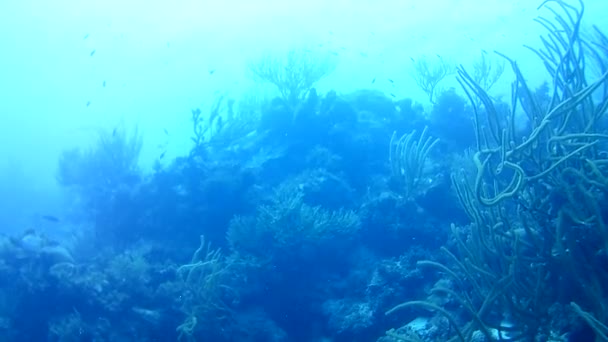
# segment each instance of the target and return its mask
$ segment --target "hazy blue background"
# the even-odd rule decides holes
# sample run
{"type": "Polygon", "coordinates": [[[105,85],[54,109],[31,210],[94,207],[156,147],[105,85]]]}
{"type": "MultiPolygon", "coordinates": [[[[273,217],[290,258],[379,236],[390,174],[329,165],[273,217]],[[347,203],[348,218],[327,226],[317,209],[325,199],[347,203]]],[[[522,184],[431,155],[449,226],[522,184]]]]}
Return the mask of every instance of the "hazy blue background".
{"type": "MultiPolygon", "coordinates": [[[[479,55],[480,49],[497,49],[520,60],[528,71],[538,67],[524,62],[531,55],[521,44],[538,45],[539,26],[533,22],[539,1],[473,0],[372,0],[249,1],[245,0],[212,1],[108,0],[104,1],[60,0],[2,0],[0,4],[0,200],[0,232],[18,231],[43,222],[39,215],[49,214],[62,215],[54,177],[58,155],[65,148],[90,144],[99,128],[111,129],[119,125],[138,125],[146,138],[141,164],[148,168],[167,147],[166,161],[188,149],[190,108],[205,107],[219,90],[234,96],[251,91],[252,83],[245,75],[246,63],[267,51],[282,53],[293,47],[322,48],[339,54],[339,68],[321,87],[343,91],[372,86],[370,82],[375,76],[378,80],[372,87],[402,96],[425,98],[416,88],[409,75],[411,68],[410,57],[439,54],[466,65],[479,55]],[[392,78],[398,86],[393,89],[386,78],[392,78]]],[[[608,1],[586,1],[588,22],[602,23],[603,14],[608,13],[608,1]]],[[[545,75],[537,74],[537,83],[545,75]]]]}

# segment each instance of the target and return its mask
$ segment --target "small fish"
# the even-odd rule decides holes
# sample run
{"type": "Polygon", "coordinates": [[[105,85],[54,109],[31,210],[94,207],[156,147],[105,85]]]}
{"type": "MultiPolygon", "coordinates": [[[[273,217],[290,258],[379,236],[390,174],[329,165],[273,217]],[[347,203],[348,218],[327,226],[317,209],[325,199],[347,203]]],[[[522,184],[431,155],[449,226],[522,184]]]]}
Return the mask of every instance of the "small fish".
{"type": "Polygon", "coordinates": [[[414,63],[415,63],[415,59],[412,57],[410,57],[410,60],[414,63]]]}
{"type": "Polygon", "coordinates": [[[216,71],[216,69],[211,69],[208,71],[209,75],[213,75],[216,71]]]}
{"type": "Polygon", "coordinates": [[[338,56],[339,55],[338,52],[332,51],[331,54],[335,56],[338,56]]]}
{"type": "Polygon", "coordinates": [[[95,55],[96,51],[94,48],[90,53],[90,55],[91,57],[95,55]]]}
{"type": "Polygon", "coordinates": [[[376,77],[374,77],[371,82],[371,84],[374,84],[376,81],[376,77]]]}
{"type": "Polygon", "coordinates": [[[169,133],[167,129],[165,127],[163,130],[165,134],[165,135],[169,135],[169,133]]]}
{"type": "Polygon", "coordinates": [[[106,82],[105,79],[102,83],[102,87],[104,87],[105,89],[106,85],[106,82]]]}
{"type": "Polygon", "coordinates": [[[165,157],[166,151],[164,151],[160,154],[159,159],[161,160],[165,157]]]}
{"type": "Polygon", "coordinates": [[[83,40],[86,40],[89,36],[89,34],[88,33],[84,35],[83,40]]]}
{"type": "Polygon", "coordinates": [[[392,84],[394,84],[394,80],[393,80],[389,78],[388,81],[392,84]]]}
{"type": "Polygon", "coordinates": [[[389,94],[389,95],[394,98],[396,98],[396,95],[392,93],[389,94]]]}
{"type": "Polygon", "coordinates": [[[60,219],[52,215],[44,215],[40,217],[47,221],[51,222],[56,223],[60,222],[60,219]]]}
{"type": "Polygon", "coordinates": [[[115,127],[112,132],[112,137],[115,137],[117,132],[117,127],[115,127]]]}
{"type": "Polygon", "coordinates": [[[90,100],[86,102],[86,107],[89,107],[91,105],[91,101],[90,100]]]}
{"type": "Polygon", "coordinates": [[[368,54],[364,52],[360,52],[360,55],[363,57],[368,57],[368,54]]]}

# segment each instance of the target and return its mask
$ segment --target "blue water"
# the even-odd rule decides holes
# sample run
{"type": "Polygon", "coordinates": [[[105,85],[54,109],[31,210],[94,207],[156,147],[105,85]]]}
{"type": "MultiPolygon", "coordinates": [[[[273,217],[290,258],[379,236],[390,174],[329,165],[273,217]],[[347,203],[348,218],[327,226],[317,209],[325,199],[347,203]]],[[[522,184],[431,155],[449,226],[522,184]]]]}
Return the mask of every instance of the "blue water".
{"type": "Polygon", "coordinates": [[[603,341],[608,335],[608,156],[608,95],[608,43],[600,14],[605,7],[601,2],[549,1],[545,4],[437,2],[436,7],[413,3],[346,1],[329,4],[309,2],[228,2],[214,5],[195,2],[57,3],[31,2],[0,5],[3,36],[6,41],[0,90],[1,143],[4,159],[0,164],[0,341],[489,341],[603,341]]]}

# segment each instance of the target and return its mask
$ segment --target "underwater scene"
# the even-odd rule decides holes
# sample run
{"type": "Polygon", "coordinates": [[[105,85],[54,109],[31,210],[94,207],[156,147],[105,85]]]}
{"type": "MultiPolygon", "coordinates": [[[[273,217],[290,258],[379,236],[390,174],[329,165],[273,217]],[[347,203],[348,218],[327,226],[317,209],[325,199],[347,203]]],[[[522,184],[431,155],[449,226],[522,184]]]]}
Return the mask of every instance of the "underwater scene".
{"type": "Polygon", "coordinates": [[[445,0],[429,1],[385,0],[289,1],[125,0],[121,1],[25,0],[0,4],[1,66],[0,93],[0,341],[422,342],[435,341],[608,341],[608,22],[608,2],[587,0],[506,1],[445,0]]]}

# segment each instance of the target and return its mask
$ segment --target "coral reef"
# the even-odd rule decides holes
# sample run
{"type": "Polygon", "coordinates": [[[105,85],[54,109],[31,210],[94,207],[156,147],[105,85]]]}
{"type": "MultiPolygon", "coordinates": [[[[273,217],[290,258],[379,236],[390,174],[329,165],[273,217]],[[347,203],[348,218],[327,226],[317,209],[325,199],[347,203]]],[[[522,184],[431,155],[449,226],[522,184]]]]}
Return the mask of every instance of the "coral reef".
{"type": "Polygon", "coordinates": [[[33,228],[15,236],[0,236],[0,340],[15,341],[374,341],[599,341],[607,339],[608,232],[606,111],[608,107],[608,38],[596,27],[589,36],[582,33],[583,6],[554,0],[544,2],[542,8],[554,17],[537,19],[545,30],[541,48],[531,50],[543,62],[551,79],[537,89],[531,89],[517,62],[504,55],[483,53],[473,69],[455,68],[462,89],[440,89],[440,83],[452,70],[448,59],[419,59],[413,71],[433,105],[426,108],[407,98],[398,99],[375,89],[362,89],[349,93],[318,91],[314,86],[335,68],[333,57],[295,49],[282,57],[267,56],[249,65],[250,76],[260,84],[270,83],[278,88],[277,98],[265,100],[217,95],[210,105],[189,111],[191,149],[182,156],[161,159],[148,174],[138,166],[144,136],[136,129],[121,128],[101,133],[91,147],[66,151],[59,160],[58,180],[71,200],[68,215],[54,224],[74,234],[68,239],[51,238],[33,228]],[[501,61],[515,73],[510,104],[490,94],[503,69],[501,61]]]}

